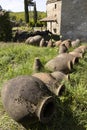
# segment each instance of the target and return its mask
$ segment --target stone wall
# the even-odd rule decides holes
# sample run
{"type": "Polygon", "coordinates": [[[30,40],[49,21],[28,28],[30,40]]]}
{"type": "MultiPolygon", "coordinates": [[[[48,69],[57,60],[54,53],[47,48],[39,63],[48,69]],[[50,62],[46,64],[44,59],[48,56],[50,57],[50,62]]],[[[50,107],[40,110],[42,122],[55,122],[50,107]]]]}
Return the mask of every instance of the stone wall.
{"type": "Polygon", "coordinates": [[[61,1],[54,1],[49,3],[48,1],[47,6],[47,17],[52,17],[52,18],[56,17],[57,21],[58,22],[54,22],[50,23],[52,22],[47,22],[47,29],[51,31],[53,32],[51,33],[60,34],[61,18],[61,1]],[[52,26],[52,30],[51,28],[52,26]],[[51,26],[51,24],[52,24],[52,25],[51,26]]]}
{"type": "Polygon", "coordinates": [[[80,38],[83,41],[87,41],[87,0],[62,0],[62,9],[61,24],[61,33],[63,37],[63,39],[71,38],[72,39],[80,38]]]}

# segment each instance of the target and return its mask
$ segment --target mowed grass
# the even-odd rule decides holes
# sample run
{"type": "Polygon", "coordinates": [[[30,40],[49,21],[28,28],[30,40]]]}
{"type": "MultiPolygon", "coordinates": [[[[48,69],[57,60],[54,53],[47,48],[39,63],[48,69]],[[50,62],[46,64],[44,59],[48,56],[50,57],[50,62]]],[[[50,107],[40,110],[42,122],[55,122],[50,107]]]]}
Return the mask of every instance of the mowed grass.
{"type": "MultiPolygon", "coordinates": [[[[5,111],[2,104],[1,97],[0,95],[0,130],[87,130],[87,54],[86,52],[83,59],[80,59],[79,63],[76,65],[74,65],[74,68],[71,74],[70,75],[71,80],[67,82],[65,82],[66,88],[66,90],[64,94],[60,97],[55,97],[56,109],[56,113],[51,123],[46,125],[39,122],[34,122],[32,123],[31,121],[26,123],[26,127],[25,128],[20,124],[16,122],[12,119],[9,116],[5,111]]],[[[36,57],[40,58],[41,61],[43,65],[49,60],[56,56],[58,53],[57,48],[42,48],[28,45],[20,43],[21,44],[15,43],[16,44],[10,43],[0,43],[0,92],[2,88],[4,83],[5,82],[12,78],[16,77],[20,75],[32,75],[33,73],[33,66],[34,60],[36,57]]],[[[45,72],[48,70],[45,70],[44,67],[41,71],[45,72]]]]}

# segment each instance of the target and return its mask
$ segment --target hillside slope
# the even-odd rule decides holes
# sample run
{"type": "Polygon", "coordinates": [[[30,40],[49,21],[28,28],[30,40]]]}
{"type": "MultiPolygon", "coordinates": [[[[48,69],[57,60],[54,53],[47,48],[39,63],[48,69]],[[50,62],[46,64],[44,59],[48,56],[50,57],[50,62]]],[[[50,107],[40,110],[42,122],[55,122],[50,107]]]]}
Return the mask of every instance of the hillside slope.
{"type": "MultiPolygon", "coordinates": [[[[66,89],[67,91],[60,97],[55,97],[56,102],[56,106],[57,110],[53,120],[50,124],[46,125],[42,124],[38,122],[30,123],[32,122],[27,122],[26,129],[22,126],[16,122],[11,119],[4,110],[1,100],[1,95],[0,98],[0,129],[3,130],[87,130],[87,53],[85,53],[84,58],[79,61],[78,65],[75,65],[73,70],[71,74],[70,73],[70,78],[71,78],[70,82],[66,82],[66,89]]],[[[35,47],[23,44],[15,44],[11,43],[6,44],[2,43],[0,45],[0,92],[3,86],[3,83],[10,79],[19,75],[30,75],[34,72],[33,71],[32,67],[34,60],[35,57],[39,57],[43,65],[49,60],[56,56],[57,54],[57,48],[45,48],[35,47]]],[[[44,68],[42,71],[46,71],[44,68]]]]}
{"type": "MultiPolygon", "coordinates": [[[[20,21],[21,18],[24,22],[25,20],[24,12],[11,12],[10,15],[14,20],[20,21]]],[[[38,13],[37,18],[39,20],[45,17],[46,17],[46,13],[44,12],[37,11],[37,15],[38,13]]],[[[33,17],[34,15],[32,11],[30,11],[29,15],[30,21],[33,21],[33,17]]]]}

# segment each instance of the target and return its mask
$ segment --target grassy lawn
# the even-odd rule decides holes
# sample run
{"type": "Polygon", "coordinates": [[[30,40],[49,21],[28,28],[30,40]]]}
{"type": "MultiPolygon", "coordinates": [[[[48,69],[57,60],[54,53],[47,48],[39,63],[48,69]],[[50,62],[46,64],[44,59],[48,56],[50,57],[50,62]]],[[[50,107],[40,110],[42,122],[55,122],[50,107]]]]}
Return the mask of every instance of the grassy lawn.
{"type": "MultiPolygon", "coordinates": [[[[15,19],[15,20],[20,21],[21,18],[24,22],[25,20],[24,12],[10,12],[10,16],[15,19]]],[[[38,20],[42,19],[42,18],[46,17],[46,12],[43,12],[37,11],[38,15],[38,20]]],[[[32,11],[30,11],[29,14],[30,21],[33,21],[33,17],[34,15],[32,11]]]]}
{"type": "MultiPolygon", "coordinates": [[[[56,113],[51,123],[46,125],[42,124],[39,122],[27,122],[25,126],[25,128],[20,124],[11,119],[5,111],[2,105],[1,99],[1,95],[0,98],[0,130],[87,130],[87,53],[85,53],[84,58],[79,61],[78,65],[74,65],[74,67],[73,71],[70,75],[71,80],[65,83],[66,87],[66,92],[60,97],[55,97],[56,107],[56,113]]],[[[33,68],[32,68],[35,57],[39,57],[43,65],[49,60],[56,56],[58,52],[57,53],[57,48],[43,48],[31,46],[20,43],[21,44],[5,43],[0,43],[0,91],[3,86],[4,82],[19,75],[31,75],[33,72],[33,68]]],[[[43,69],[42,71],[44,72],[47,70],[43,69]]]]}

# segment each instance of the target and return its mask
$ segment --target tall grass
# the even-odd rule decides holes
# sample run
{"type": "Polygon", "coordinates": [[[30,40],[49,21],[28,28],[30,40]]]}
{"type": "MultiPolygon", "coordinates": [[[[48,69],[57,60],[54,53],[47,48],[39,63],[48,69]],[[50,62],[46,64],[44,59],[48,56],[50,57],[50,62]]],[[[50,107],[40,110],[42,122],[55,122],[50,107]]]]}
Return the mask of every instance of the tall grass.
{"type": "MultiPolygon", "coordinates": [[[[29,46],[22,44],[8,44],[10,45],[5,44],[1,46],[0,51],[0,81],[7,80],[16,76],[19,75],[31,74],[32,72],[32,67],[34,60],[35,57],[39,57],[40,59],[43,63],[43,64],[50,58],[51,60],[52,56],[50,56],[50,53],[53,52],[53,50],[52,49],[44,48],[45,49],[41,48],[40,48],[29,46]]],[[[56,51],[54,49],[54,53],[55,55],[56,51]]]]}
{"type": "MultiPolygon", "coordinates": [[[[87,53],[86,53],[83,59],[80,59],[79,64],[74,66],[74,70],[73,71],[70,75],[71,80],[67,82],[65,82],[66,88],[66,92],[60,97],[55,97],[56,107],[56,113],[51,123],[46,125],[42,124],[38,122],[34,122],[33,124],[30,122],[29,121],[25,127],[25,128],[16,122],[11,119],[4,110],[1,100],[1,95],[0,98],[0,129],[3,130],[86,130],[87,128],[87,53]]],[[[49,60],[56,56],[57,54],[57,48],[44,48],[29,46],[24,44],[2,43],[0,45],[0,91],[3,86],[4,82],[19,75],[31,75],[33,72],[33,68],[32,68],[35,57],[39,57],[43,65],[49,60]]],[[[46,71],[44,68],[42,71],[46,71]]]]}

